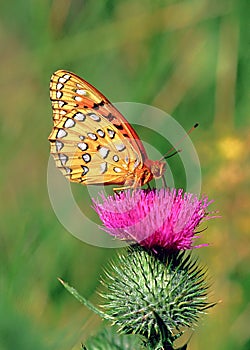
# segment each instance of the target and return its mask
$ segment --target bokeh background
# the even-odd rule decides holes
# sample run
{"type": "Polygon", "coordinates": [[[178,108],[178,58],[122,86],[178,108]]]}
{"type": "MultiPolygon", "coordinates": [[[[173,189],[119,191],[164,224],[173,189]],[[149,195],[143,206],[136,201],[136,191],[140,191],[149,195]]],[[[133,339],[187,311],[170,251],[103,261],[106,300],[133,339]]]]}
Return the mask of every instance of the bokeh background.
{"type": "MultiPolygon", "coordinates": [[[[132,101],[153,105],[169,113],[187,130],[198,120],[200,126],[191,136],[200,158],[202,169],[202,191],[215,200],[213,208],[220,211],[222,218],[210,222],[203,236],[203,242],[210,242],[211,246],[197,252],[202,262],[208,267],[212,284],[211,300],[222,301],[204,317],[191,338],[190,350],[207,349],[221,350],[250,349],[250,284],[249,157],[250,139],[247,91],[249,84],[249,31],[247,27],[249,9],[247,0],[192,0],[186,1],[164,0],[106,0],[102,1],[86,0],[12,0],[0,2],[1,77],[0,82],[1,183],[0,292],[0,350],[20,349],[79,349],[81,343],[100,326],[100,320],[70,296],[57,280],[58,275],[69,282],[93,302],[100,273],[115,250],[94,247],[77,240],[65,230],[55,216],[48,198],[46,176],[49,148],[47,138],[52,126],[51,109],[49,98],[49,79],[55,69],[68,69],[83,77],[94,85],[113,101],[132,101]]],[[[81,193],[80,185],[73,185],[75,192],[81,193]]],[[[84,204],[84,194],[77,199],[84,204]]],[[[174,167],[177,157],[169,163],[174,167]]],[[[167,151],[162,143],[162,152],[167,151]]]]}

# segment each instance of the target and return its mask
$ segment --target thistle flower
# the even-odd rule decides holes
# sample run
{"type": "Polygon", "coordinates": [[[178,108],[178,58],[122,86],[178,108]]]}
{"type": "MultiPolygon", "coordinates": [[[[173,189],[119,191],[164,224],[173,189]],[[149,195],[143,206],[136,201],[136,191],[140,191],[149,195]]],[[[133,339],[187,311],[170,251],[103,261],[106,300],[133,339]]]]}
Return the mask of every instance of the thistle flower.
{"type": "MultiPolygon", "coordinates": [[[[81,302],[116,327],[118,333],[127,335],[132,334],[137,335],[142,341],[141,345],[148,349],[157,350],[165,350],[176,349],[176,340],[184,333],[186,328],[193,328],[201,315],[216,304],[208,302],[208,286],[205,269],[197,263],[190,252],[183,251],[203,245],[193,245],[193,241],[198,237],[197,227],[202,222],[216,216],[208,212],[207,208],[211,202],[204,195],[200,200],[195,194],[185,193],[181,190],[163,188],[163,189],[146,190],[138,189],[133,191],[129,190],[106,197],[102,194],[100,200],[94,200],[94,207],[103,222],[105,230],[115,237],[129,242],[136,243],[126,248],[123,253],[119,253],[117,259],[106,268],[105,275],[101,281],[104,288],[99,293],[102,297],[101,310],[98,309],[82,296],[73,288],[63,282],[64,286],[81,302]]],[[[128,344],[124,338],[117,340],[124,343],[128,344]]],[[[187,349],[186,343],[179,350],[187,349]]],[[[112,342],[115,346],[117,339],[113,338],[112,342]]],[[[134,349],[139,345],[132,345],[134,349]]]]}
{"type": "Polygon", "coordinates": [[[199,237],[196,230],[199,224],[213,217],[206,210],[211,202],[205,196],[200,199],[195,195],[190,193],[183,193],[183,189],[163,189],[145,190],[140,189],[133,191],[127,190],[121,193],[106,197],[102,193],[101,200],[94,201],[94,208],[99,215],[104,225],[104,230],[119,239],[126,240],[131,243],[139,243],[140,245],[150,249],[159,247],[170,250],[182,250],[200,247],[208,244],[197,245],[193,246],[193,240],[199,237]]]}

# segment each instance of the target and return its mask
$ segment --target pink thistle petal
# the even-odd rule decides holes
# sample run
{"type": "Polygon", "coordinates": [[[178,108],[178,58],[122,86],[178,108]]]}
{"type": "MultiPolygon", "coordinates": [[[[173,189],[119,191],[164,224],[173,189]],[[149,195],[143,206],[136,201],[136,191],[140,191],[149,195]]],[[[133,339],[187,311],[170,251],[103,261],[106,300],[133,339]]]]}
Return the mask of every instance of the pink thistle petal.
{"type": "Polygon", "coordinates": [[[120,239],[139,244],[148,248],[159,247],[177,250],[196,248],[206,245],[193,246],[193,240],[198,237],[195,232],[196,229],[201,222],[212,218],[206,210],[211,203],[205,195],[201,200],[196,195],[189,193],[183,193],[183,190],[170,189],[148,190],[139,189],[134,191],[127,190],[121,193],[106,197],[102,193],[100,201],[94,199],[94,208],[99,215],[104,225],[105,231],[120,239]]]}

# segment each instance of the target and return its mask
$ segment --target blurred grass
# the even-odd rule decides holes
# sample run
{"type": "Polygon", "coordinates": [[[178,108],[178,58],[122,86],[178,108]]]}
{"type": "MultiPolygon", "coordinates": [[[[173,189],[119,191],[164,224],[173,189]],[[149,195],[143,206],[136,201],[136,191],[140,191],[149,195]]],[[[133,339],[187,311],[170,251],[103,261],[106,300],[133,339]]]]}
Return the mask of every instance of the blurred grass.
{"type": "Polygon", "coordinates": [[[52,125],[50,103],[48,93],[50,76],[55,69],[69,69],[92,83],[113,101],[132,101],[151,104],[168,112],[186,129],[198,121],[201,127],[191,135],[201,161],[203,176],[203,191],[215,200],[214,208],[221,210],[222,218],[210,224],[202,239],[211,242],[212,246],[199,252],[201,259],[208,265],[213,283],[213,300],[223,300],[203,320],[191,339],[191,349],[247,349],[249,345],[250,290],[249,199],[249,150],[250,146],[248,90],[249,82],[249,32],[247,28],[249,4],[246,0],[215,1],[195,0],[184,1],[114,0],[101,1],[59,0],[16,1],[0,2],[1,79],[0,83],[1,143],[1,187],[0,288],[1,292],[0,311],[0,349],[79,349],[81,341],[94,331],[101,321],[79,305],[65,292],[56,279],[58,275],[68,281],[87,297],[91,298],[98,284],[98,276],[113,251],[87,245],[70,236],[57,220],[48,199],[46,183],[46,174],[49,149],[47,138],[52,125]]]}

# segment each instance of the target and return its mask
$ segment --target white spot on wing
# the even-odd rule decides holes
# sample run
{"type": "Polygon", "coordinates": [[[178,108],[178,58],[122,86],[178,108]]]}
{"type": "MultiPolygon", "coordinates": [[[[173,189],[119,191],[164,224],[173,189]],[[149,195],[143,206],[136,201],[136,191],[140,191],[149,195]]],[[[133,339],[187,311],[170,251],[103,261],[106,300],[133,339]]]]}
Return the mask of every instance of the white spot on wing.
{"type": "Polygon", "coordinates": [[[115,136],[115,131],[111,129],[108,129],[108,133],[110,138],[113,139],[115,136]]]}
{"type": "Polygon", "coordinates": [[[82,175],[83,177],[86,173],[87,175],[87,173],[89,170],[90,169],[86,166],[82,166],[83,171],[82,175]]]}
{"type": "Polygon", "coordinates": [[[116,144],[115,147],[118,151],[122,151],[127,147],[125,145],[121,143],[122,144],[116,144]]]}
{"type": "Polygon", "coordinates": [[[63,84],[59,82],[56,86],[57,89],[59,90],[63,88],[64,84],[63,84]]]}
{"type": "Polygon", "coordinates": [[[71,173],[71,169],[68,167],[63,168],[65,169],[66,173],[67,174],[71,173]]]}
{"type": "Polygon", "coordinates": [[[93,140],[97,140],[97,136],[93,133],[87,133],[88,137],[92,139],[93,140]]]}
{"type": "Polygon", "coordinates": [[[104,131],[100,129],[98,129],[97,132],[100,137],[104,137],[105,135],[104,131]]]}
{"type": "Polygon", "coordinates": [[[86,153],[83,155],[82,156],[83,160],[87,163],[90,162],[91,158],[90,154],[86,153]]]}
{"type": "Polygon", "coordinates": [[[74,119],[78,120],[79,121],[84,121],[86,117],[83,113],[79,112],[78,112],[74,115],[74,119]]]}
{"type": "Polygon", "coordinates": [[[112,169],[117,173],[119,173],[123,170],[121,168],[115,167],[112,169]]]}
{"type": "Polygon", "coordinates": [[[88,149],[88,145],[86,143],[82,142],[81,142],[77,144],[78,148],[82,150],[83,151],[87,150],[88,149]]]}
{"type": "Polygon", "coordinates": [[[57,153],[58,152],[63,148],[64,144],[60,141],[56,140],[55,143],[57,153]]]}
{"type": "Polygon", "coordinates": [[[63,77],[60,77],[58,80],[58,82],[63,84],[68,80],[63,77]]]}
{"type": "Polygon", "coordinates": [[[63,95],[63,93],[61,91],[57,91],[56,94],[56,96],[59,100],[63,95]]]}
{"type": "Polygon", "coordinates": [[[99,150],[99,152],[102,158],[104,159],[108,156],[109,152],[109,151],[110,150],[105,147],[101,147],[99,150]]]}
{"type": "Polygon", "coordinates": [[[79,102],[83,101],[82,100],[82,97],[78,96],[75,96],[74,99],[79,102]]]}
{"type": "Polygon", "coordinates": [[[62,138],[66,136],[67,134],[67,132],[63,129],[59,129],[57,133],[57,137],[56,135],[57,138],[62,138]]]}
{"type": "Polygon", "coordinates": [[[63,154],[59,154],[59,158],[61,162],[61,163],[63,167],[66,163],[68,159],[67,155],[63,154]]]}
{"type": "Polygon", "coordinates": [[[134,169],[138,167],[139,163],[140,163],[138,159],[137,158],[134,164],[134,169]]]}
{"type": "Polygon", "coordinates": [[[107,170],[107,163],[105,162],[100,164],[100,168],[101,174],[104,174],[107,170]]]}
{"type": "MultiPolygon", "coordinates": [[[[70,75],[68,74],[64,74],[62,78],[66,80],[64,81],[68,81],[70,79],[70,75]]],[[[60,77],[60,79],[61,79],[61,78],[60,77]]]]}
{"type": "Polygon", "coordinates": [[[100,121],[101,119],[99,116],[93,113],[91,114],[89,114],[89,116],[92,120],[96,121],[100,121]]]}
{"type": "Polygon", "coordinates": [[[70,128],[74,126],[75,126],[75,121],[73,119],[69,118],[69,120],[68,118],[64,124],[65,129],[66,128],[70,128]]]}
{"type": "Polygon", "coordinates": [[[60,108],[64,106],[65,104],[65,102],[61,100],[62,101],[58,101],[58,104],[60,108]]]}
{"type": "Polygon", "coordinates": [[[87,91],[85,90],[79,89],[75,91],[77,92],[76,93],[80,95],[87,95],[87,91]]]}

